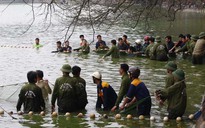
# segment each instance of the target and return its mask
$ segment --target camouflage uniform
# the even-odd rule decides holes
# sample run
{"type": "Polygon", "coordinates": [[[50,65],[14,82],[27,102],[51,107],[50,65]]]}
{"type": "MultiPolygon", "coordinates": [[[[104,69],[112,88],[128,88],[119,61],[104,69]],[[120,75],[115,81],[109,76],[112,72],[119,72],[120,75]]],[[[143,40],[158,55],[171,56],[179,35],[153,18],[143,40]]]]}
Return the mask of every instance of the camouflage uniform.
{"type": "Polygon", "coordinates": [[[45,109],[45,105],[42,93],[41,88],[40,88],[35,84],[29,83],[22,87],[22,88],[19,95],[19,99],[16,107],[18,112],[19,110],[20,112],[22,103],[24,106],[24,112],[27,113],[30,111],[37,112],[39,112],[45,109]]]}
{"type": "Polygon", "coordinates": [[[105,57],[111,55],[112,58],[119,58],[119,50],[116,45],[113,45],[109,51],[105,54],[105,57]]]}

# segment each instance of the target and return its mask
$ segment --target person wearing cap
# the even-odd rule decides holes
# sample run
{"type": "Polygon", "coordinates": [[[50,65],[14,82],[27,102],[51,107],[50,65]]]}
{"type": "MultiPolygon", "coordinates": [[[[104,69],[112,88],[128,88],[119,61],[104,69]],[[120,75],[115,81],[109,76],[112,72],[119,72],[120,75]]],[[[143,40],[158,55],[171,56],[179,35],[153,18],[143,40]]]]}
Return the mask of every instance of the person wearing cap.
{"type": "Polygon", "coordinates": [[[85,109],[86,106],[88,102],[87,98],[86,85],[86,81],[82,78],[80,76],[81,68],[78,66],[74,66],[73,68],[72,66],[72,71],[73,77],[76,82],[76,88],[77,92],[76,90],[77,95],[76,98],[77,102],[77,106],[81,111],[81,109],[85,109]]]}
{"type": "Polygon", "coordinates": [[[169,52],[168,53],[169,57],[174,57],[172,58],[176,57],[175,49],[176,48],[172,49],[174,46],[174,42],[173,44],[172,37],[170,36],[166,36],[165,38],[165,42],[167,49],[169,52]]]}
{"type": "Polygon", "coordinates": [[[138,38],[135,42],[135,44],[134,48],[135,48],[137,53],[141,53],[142,51],[142,43],[141,45],[142,41],[139,39],[138,38]]]}
{"type": "Polygon", "coordinates": [[[150,54],[150,49],[154,46],[155,38],[154,37],[150,37],[149,40],[149,44],[146,49],[145,52],[146,56],[149,57],[151,56],[149,56],[150,54]]]}
{"type": "Polygon", "coordinates": [[[143,100],[145,100],[141,102],[143,103],[138,104],[137,109],[137,115],[143,115],[148,116],[150,115],[151,105],[151,99],[149,91],[143,82],[139,79],[140,73],[140,69],[136,67],[130,67],[128,71],[130,75],[131,83],[128,91],[122,105],[121,104],[120,108],[122,111],[125,107],[129,107],[129,106],[137,101],[143,100]]]}
{"type": "Polygon", "coordinates": [[[119,72],[122,77],[121,79],[122,79],[120,88],[117,99],[115,103],[115,105],[111,110],[111,111],[115,111],[119,106],[119,105],[123,99],[123,97],[125,97],[127,92],[128,92],[129,87],[131,82],[129,76],[127,72],[129,68],[130,67],[126,64],[121,64],[120,67],[119,72]]]}
{"type": "Polygon", "coordinates": [[[117,97],[117,95],[113,88],[109,85],[110,84],[104,81],[102,81],[102,76],[100,72],[94,72],[92,75],[93,81],[97,86],[97,96],[96,109],[101,109],[103,105],[103,110],[111,110],[115,104],[117,97]]]}
{"type": "Polygon", "coordinates": [[[116,40],[111,40],[112,45],[111,49],[101,58],[104,58],[111,55],[112,58],[119,58],[119,50],[117,46],[116,45],[116,40]]]}
{"type": "Polygon", "coordinates": [[[175,62],[171,61],[169,62],[165,65],[165,67],[167,70],[167,75],[165,81],[165,88],[167,88],[174,84],[174,77],[172,73],[176,70],[177,70],[177,64],[175,62]]]}
{"type": "Polygon", "coordinates": [[[161,90],[157,90],[156,93],[157,97],[160,97],[162,99],[167,100],[168,105],[167,110],[169,114],[168,113],[168,118],[171,119],[176,119],[178,117],[182,117],[185,112],[186,108],[187,98],[186,89],[185,78],[185,74],[183,70],[179,69],[178,69],[172,73],[174,77],[174,84],[165,89],[161,90]]]}
{"type": "Polygon", "coordinates": [[[149,55],[151,60],[168,61],[166,60],[168,60],[168,56],[167,55],[168,51],[166,45],[165,44],[161,42],[161,37],[160,36],[156,36],[155,41],[156,41],[156,45],[155,43],[152,48],[150,50],[150,55],[149,55]]]}
{"type": "Polygon", "coordinates": [[[35,113],[40,112],[45,110],[45,104],[41,89],[41,88],[36,85],[37,79],[37,73],[34,71],[29,71],[27,74],[28,83],[27,83],[22,87],[20,92],[19,97],[16,108],[17,108],[17,111],[21,111],[21,107],[23,103],[23,112],[25,113],[29,113],[30,111],[37,112],[35,113]]]}
{"type": "Polygon", "coordinates": [[[205,32],[201,32],[199,35],[199,38],[196,43],[193,51],[192,58],[192,63],[195,64],[203,64],[204,63],[205,55],[205,32]]]}
{"type": "Polygon", "coordinates": [[[52,92],[52,91],[48,83],[48,80],[45,80],[43,79],[44,75],[43,71],[39,70],[36,70],[37,76],[37,81],[36,85],[41,88],[45,104],[46,108],[47,109],[48,109],[48,105],[49,99],[48,94],[51,94],[52,92]]]}
{"type": "Polygon", "coordinates": [[[55,103],[57,99],[58,111],[59,113],[63,113],[76,111],[77,110],[77,106],[76,93],[77,92],[76,87],[76,81],[69,75],[71,71],[71,66],[68,64],[64,64],[61,69],[63,76],[56,79],[53,91],[51,103],[52,107],[52,111],[55,111],[55,103]]]}
{"type": "Polygon", "coordinates": [[[107,48],[106,43],[106,42],[102,40],[102,36],[100,35],[98,35],[97,38],[98,41],[96,43],[96,51],[98,49],[102,49],[107,48]]]}
{"type": "Polygon", "coordinates": [[[190,47],[187,52],[186,54],[192,55],[194,48],[196,43],[199,38],[197,35],[192,35],[191,38],[191,42],[190,47]]]}

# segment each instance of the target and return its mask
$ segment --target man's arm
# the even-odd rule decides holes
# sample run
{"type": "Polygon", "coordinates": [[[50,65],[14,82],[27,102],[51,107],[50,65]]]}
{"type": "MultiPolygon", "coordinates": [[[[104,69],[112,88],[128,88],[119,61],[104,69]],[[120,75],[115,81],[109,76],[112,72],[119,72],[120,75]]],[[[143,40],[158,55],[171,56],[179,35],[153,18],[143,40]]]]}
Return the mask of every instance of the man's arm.
{"type": "Polygon", "coordinates": [[[23,89],[23,87],[20,92],[19,97],[16,108],[17,108],[17,111],[20,111],[21,110],[21,106],[23,103],[25,99],[25,93],[23,89]]]}

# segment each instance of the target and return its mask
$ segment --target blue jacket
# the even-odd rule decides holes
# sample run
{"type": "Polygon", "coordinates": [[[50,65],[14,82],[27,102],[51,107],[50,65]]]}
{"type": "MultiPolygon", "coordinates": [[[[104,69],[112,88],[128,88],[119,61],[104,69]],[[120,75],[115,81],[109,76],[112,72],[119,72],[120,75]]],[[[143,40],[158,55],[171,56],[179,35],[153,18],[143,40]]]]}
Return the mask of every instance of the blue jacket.
{"type": "Polygon", "coordinates": [[[117,97],[117,95],[113,88],[106,82],[102,82],[98,85],[97,86],[97,100],[96,107],[97,109],[101,108],[102,104],[103,106],[103,110],[110,110],[115,104],[117,97]]]}
{"type": "Polygon", "coordinates": [[[104,46],[106,46],[106,42],[102,40],[103,41],[98,42],[100,41],[96,42],[96,48],[97,50],[100,45],[101,44],[104,46]]]}

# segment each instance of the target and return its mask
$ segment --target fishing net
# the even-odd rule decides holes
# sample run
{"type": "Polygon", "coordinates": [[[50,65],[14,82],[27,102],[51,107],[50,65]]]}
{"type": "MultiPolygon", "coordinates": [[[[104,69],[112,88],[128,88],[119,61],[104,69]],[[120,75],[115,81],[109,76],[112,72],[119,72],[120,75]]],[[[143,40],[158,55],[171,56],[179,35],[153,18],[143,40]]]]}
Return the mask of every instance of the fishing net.
{"type": "Polygon", "coordinates": [[[20,92],[21,88],[25,83],[17,83],[19,84],[15,84],[0,86],[0,99],[12,102],[16,102],[18,100],[18,96],[20,92]]]}

